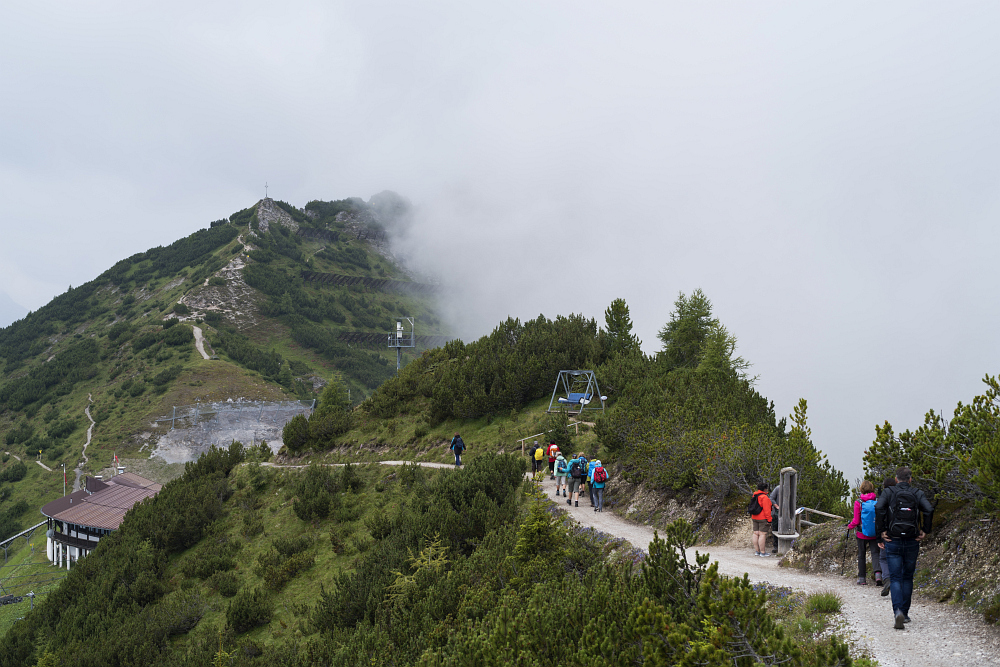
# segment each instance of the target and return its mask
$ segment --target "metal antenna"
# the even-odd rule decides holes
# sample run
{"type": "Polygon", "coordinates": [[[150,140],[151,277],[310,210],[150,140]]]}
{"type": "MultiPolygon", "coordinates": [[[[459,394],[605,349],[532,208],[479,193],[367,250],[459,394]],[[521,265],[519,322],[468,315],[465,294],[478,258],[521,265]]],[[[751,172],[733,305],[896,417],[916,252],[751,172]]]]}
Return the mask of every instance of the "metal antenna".
{"type": "Polygon", "coordinates": [[[268,186],[267,181],[265,184],[265,200],[268,196],[267,194],[268,186]]]}

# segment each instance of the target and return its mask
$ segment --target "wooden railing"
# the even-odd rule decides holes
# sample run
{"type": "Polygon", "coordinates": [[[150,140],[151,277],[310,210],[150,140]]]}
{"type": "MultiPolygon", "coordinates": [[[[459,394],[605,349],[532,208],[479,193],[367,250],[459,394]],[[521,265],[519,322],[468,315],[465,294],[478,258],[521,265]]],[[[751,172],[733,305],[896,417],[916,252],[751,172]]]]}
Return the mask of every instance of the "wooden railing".
{"type": "Polygon", "coordinates": [[[845,520],[842,516],[824,512],[816,509],[803,507],[797,511],[795,519],[795,531],[801,534],[802,527],[809,527],[819,525],[819,524],[806,519],[804,515],[818,515],[827,518],[845,520]]]}

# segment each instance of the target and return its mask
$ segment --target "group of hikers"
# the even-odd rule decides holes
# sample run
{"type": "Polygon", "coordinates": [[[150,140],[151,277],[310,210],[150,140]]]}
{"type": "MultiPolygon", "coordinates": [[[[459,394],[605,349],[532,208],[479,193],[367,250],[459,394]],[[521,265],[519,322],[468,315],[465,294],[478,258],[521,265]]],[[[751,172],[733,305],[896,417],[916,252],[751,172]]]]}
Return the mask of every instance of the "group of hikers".
{"type": "MultiPolygon", "coordinates": [[[[934,508],[922,490],[911,486],[912,472],[909,467],[900,466],[894,475],[885,479],[881,493],[877,495],[875,484],[866,479],[859,485],[859,498],[854,502],[853,517],[846,527],[849,532],[854,529],[857,545],[858,585],[868,585],[867,569],[868,556],[870,552],[875,586],[881,586],[881,596],[891,596],[895,629],[902,630],[908,622],[913,588],[913,580],[920,543],[931,530],[934,508]]],[[[753,523],[753,546],[757,556],[770,556],[765,547],[766,538],[776,526],[780,485],[769,495],[767,483],[760,483],[750,503],[751,516],[753,523]]],[[[773,552],[777,553],[777,536],[773,552]]]]}
{"type": "Polygon", "coordinates": [[[556,480],[555,495],[565,497],[568,505],[579,507],[579,497],[588,491],[591,506],[595,512],[604,512],[604,490],[608,480],[608,473],[600,460],[587,458],[583,452],[568,460],[556,443],[551,442],[546,446],[540,446],[537,440],[529,451],[529,457],[532,463],[532,473],[536,474],[544,471],[543,465],[547,457],[550,480],[556,480]]]}

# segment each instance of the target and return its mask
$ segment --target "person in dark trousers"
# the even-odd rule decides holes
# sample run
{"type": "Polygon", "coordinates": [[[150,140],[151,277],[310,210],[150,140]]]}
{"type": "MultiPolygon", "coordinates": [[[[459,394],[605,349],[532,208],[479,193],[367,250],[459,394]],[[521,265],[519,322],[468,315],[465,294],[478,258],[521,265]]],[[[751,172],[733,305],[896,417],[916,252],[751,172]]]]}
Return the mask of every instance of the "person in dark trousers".
{"type": "Polygon", "coordinates": [[[461,455],[466,447],[464,442],[459,434],[457,432],[451,442],[450,450],[451,449],[455,456],[455,464],[456,468],[461,467],[461,455]]]}
{"type": "Polygon", "coordinates": [[[778,548],[778,540],[777,536],[778,526],[778,512],[781,510],[779,505],[781,489],[781,484],[779,483],[771,492],[769,496],[772,504],[772,512],[771,533],[774,545],[771,552],[773,554],[777,554],[778,548]]]}
{"type": "Polygon", "coordinates": [[[528,451],[529,460],[531,461],[531,470],[532,474],[537,473],[536,452],[539,448],[538,441],[534,441],[534,444],[528,451]]]}
{"type": "Polygon", "coordinates": [[[911,602],[914,574],[920,543],[932,529],[933,506],[921,490],[911,486],[912,473],[909,467],[901,466],[896,471],[896,484],[884,489],[876,504],[876,529],[882,540],[879,546],[887,550],[887,559],[890,577],[890,593],[893,607],[894,627],[898,630],[904,629],[904,624],[910,621],[908,614],[911,602]]]}
{"type": "Polygon", "coordinates": [[[596,504],[594,508],[594,512],[603,512],[604,498],[604,489],[609,478],[606,470],[603,466],[601,461],[597,460],[593,475],[593,479],[594,495],[596,500],[596,504]]]}
{"type": "MultiPolygon", "coordinates": [[[[887,552],[884,548],[880,548],[880,569],[882,573],[883,583],[881,594],[882,598],[888,596],[890,592],[890,588],[891,578],[889,574],[887,559],[887,552]]],[[[895,477],[891,476],[885,479],[883,485],[883,489],[896,485],[896,481],[895,477]]]]}
{"type": "Polygon", "coordinates": [[[875,525],[874,509],[876,501],[875,485],[869,480],[862,480],[859,489],[859,497],[854,503],[853,517],[847,526],[848,529],[856,529],[856,534],[858,554],[858,585],[867,585],[867,552],[871,552],[872,564],[876,586],[882,586],[882,572],[880,560],[880,551],[875,525]]]}

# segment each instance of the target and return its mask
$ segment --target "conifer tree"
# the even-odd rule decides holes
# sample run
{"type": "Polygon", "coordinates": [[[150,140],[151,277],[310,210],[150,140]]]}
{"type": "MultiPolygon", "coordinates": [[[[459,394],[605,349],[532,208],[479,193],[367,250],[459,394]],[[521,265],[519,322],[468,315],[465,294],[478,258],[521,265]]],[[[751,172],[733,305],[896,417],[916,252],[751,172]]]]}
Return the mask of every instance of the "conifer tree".
{"type": "Polygon", "coordinates": [[[605,312],[606,331],[610,342],[610,354],[626,354],[639,351],[641,342],[632,332],[633,325],[630,318],[629,309],[624,299],[619,298],[614,300],[605,312]]]}

